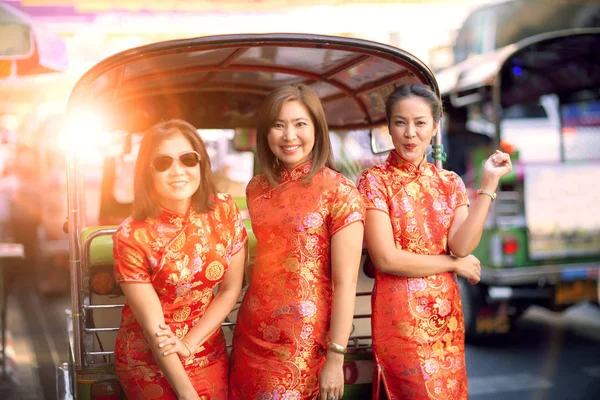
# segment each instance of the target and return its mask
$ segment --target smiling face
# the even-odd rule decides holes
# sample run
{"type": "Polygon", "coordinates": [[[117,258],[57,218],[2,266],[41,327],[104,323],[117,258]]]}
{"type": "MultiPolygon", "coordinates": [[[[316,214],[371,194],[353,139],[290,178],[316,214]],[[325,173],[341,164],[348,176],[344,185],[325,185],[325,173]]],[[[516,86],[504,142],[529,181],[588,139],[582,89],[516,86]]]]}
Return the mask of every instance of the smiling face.
{"type": "Polygon", "coordinates": [[[401,157],[413,163],[419,163],[422,159],[432,138],[437,130],[439,123],[435,123],[430,105],[424,100],[417,96],[411,96],[396,102],[392,108],[390,118],[390,131],[395,149],[401,157]]]}
{"type": "Polygon", "coordinates": [[[152,176],[155,194],[160,205],[174,212],[185,214],[191,203],[191,196],[198,190],[200,183],[200,168],[199,163],[192,167],[185,166],[179,159],[180,155],[194,151],[194,149],[188,140],[181,134],[176,134],[162,141],[151,158],[153,160],[160,156],[168,156],[173,158],[173,162],[169,168],[161,172],[152,167],[152,176]]]}
{"type": "Polygon", "coordinates": [[[268,143],[270,149],[277,159],[289,170],[301,164],[309,159],[315,143],[315,129],[314,124],[307,109],[303,104],[296,100],[292,100],[284,103],[278,117],[273,123],[268,134],[268,143]]]}

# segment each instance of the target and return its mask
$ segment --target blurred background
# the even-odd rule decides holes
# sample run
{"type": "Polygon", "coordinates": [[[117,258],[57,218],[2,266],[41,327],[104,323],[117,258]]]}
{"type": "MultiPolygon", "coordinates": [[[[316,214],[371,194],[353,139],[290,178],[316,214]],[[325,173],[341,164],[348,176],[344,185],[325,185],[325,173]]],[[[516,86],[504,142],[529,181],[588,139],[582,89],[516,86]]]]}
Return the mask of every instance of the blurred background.
{"type": "MultiPolygon", "coordinates": [[[[24,260],[13,260],[7,247],[3,271],[19,269],[18,279],[2,278],[9,298],[2,303],[9,316],[3,327],[9,333],[4,359],[9,372],[0,385],[0,392],[9,398],[56,399],[55,367],[67,358],[65,310],[70,308],[67,238],[63,231],[66,213],[65,139],[61,136],[69,93],[78,79],[96,63],[123,50],[160,41],[218,34],[290,32],[332,35],[366,39],[399,47],[415,55],[441,76],[459,64],[540,33],[570,28],[600,27],[600,2],[586,0],[161,0],[10,0],[0,2],[0,241],[23,244],[24,260]]],[[[583,296],[561,312],[534,307],[528,309],[511,333],[491,341],[473,341],[466,346],[471,397],[475,399],[600,399],[600,314],[596,298],[583,296]]],[[[232,182],[228,190],[242,192],[253,158],[243,155],[231,155],[214,171],[232,182]]],[[[558,149],[558,143],[508,136],[523,157],[547,156],[558,149]]],[[[567,200],[552,208],[537,207],[530,217],[545,220],[546,215],[571,207],[564,190],[558,188],[553,192],[537,191],[536,204],[548,204],[548,198],[565,196],[567,200]]],[[[600,227],[586,215],[598,214],[598,196],[595,201],[579,204],[578,218],[556,223],[573,224],[587,232],[600,227]]],[[[600,160],[600,109],[597,101],[587,105],[586,118],[594,119],[589,160],[600,160]]],[[[88,194],[88,220],[98,221],[100,190],[92,186],[88,194]]],[[[222,136],[206,130],[204,137],[214,155],[224,151],[220,136],[231,142],[233,133],[222,136]]],[[[540,106],[520,116],[517,122],[539,117],[540,106]]],[[[114,195],[126,202],[131,188],[116,187],[114,195]]],[[[537,170],[537,180],[545,180],[544,188],[551,187],[554,178],[537,170]]],[[[585,181],[595,188],[600,177],[594,172],[585,181]]],[[[373,281],[364,278],[362,290],[370,290],[373,281]]],[[[103,177],[92,172],[86,179],[99,181],[103,177]]],[[[462,163],[455,161],[448,168],[459,171],[462,163]]],[[[91,153],[87,161],[103,163],[91,153]]],[[[579,185],[571,185],[567,190],[576,192],[579,185]]],[[[600,253],[594,241],[592,255],[600,253]]],[[[127,176],[127,168],[115,175],[127,176]]],[[[335,136],[334,147],[341,146],[335,136]]]]}

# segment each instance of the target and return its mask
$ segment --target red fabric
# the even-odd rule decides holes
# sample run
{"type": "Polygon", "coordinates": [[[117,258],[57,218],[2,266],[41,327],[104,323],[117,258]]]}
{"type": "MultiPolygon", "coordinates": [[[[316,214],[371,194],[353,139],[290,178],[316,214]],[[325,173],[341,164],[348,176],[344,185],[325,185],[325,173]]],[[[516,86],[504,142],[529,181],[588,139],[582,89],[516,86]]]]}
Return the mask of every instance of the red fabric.
{"type": "Polygon", "coordinates": [[[354,184],[336,172],[326,168],[320,171],[307,184],[303,179],[310,170],[312,164],[306,163],[290,171],[282,170],[280,177],[280,186],[272,188],[261,174],[248,184],[247,197],[253,230],[257,238],[257,255],[251,282],[239,311],[231,359],[230,400],[271,399],[289,400],[312,399],[318,394],[318,375],[324,362],[329,333],[332,294],[330,256],[331,237],[342,228],[354,222],[364,220],[364,205],[354,184]]]}
{"type": "MultiPolygon", "coordinates": [[[[464,355],[464,328],[461,301],[455,273],[446,273],[420,278],[407,278],[383,273],[377,270],[372,297],[372,331],[374,356],[376,364],[374,379],[374,394],[384,390],[390,399],[467,399],[467,380],[464,355]]],[[[358,187],[368,209],[380,210],[390,216],[396,247],[414,253],[428,255],[448,254],[447,242],[449,229],[457,208],[469,204],[464,184],[458,175],[452,172],[438,169],[425,161],[418,167],[400,157],[396,152],[392,152],[385,163],[364,171],[359,180],[358,187]]]]}
{"type": "MultiPolygon", "coordinates": [[[[139,221],[127,218],[114,235],[115,276],[119,283],[151,283],[157,292],[164,313],[165,321],[179,338],[183,338],[204,313],[213,299],[213,290],[224,278],[232,256],[243,248],[247,235],[238,208],[230,195],[217,194],[213,210],[199,215],[191,207],[186,216],[165,210],[157,217],[139,221]]],[[[177,399],[173,391],[154,360],[141,328],[127,303],[122,312],[121,325],[116,339],[115,354],[117,375],[129,399],[177,399]]],[[[185,369],[202,399],[218,400],[227,398],[228,362],[223,331],[219,329],[197,349],[194,358],[183,362],[185,369]]]]}

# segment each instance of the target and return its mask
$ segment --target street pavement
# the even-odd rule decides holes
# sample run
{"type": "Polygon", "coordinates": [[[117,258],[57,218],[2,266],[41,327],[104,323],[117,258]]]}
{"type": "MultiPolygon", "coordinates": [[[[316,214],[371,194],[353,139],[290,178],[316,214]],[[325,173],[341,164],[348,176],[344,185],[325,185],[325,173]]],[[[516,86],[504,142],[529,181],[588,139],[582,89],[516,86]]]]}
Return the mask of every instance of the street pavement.
{"type": "MultiPolygon", "coordinates": [[[[540,308],[533,308],[526,312],[513,333],[508,336],[466,346],[467,369],[469,378],[470,399],[475,400],[590,400],[599,398],[600,388],[600,309],[595,305],[585,303],[570,308],[565,313],[556,313],[540,308]]],[[[64,311],[70,304],[68,295],[46,298],[33,291],[27,282],[20,282],[12,288],[9,306],[9,329],[12,333],[13,361],[15,365],[10,379],[0,383],[0,400],[33,399],[48,400],[56,398],[55,377],[55,365],[67,359],[67,344],[64,311]]],[[[357,313],[370,313],[369,296],[357,299],[357,313]]],[[[368,318],[357,322],[353,335],[368,334],[368,318]]],[[[373,281],[363,276],[359,281],[359,291],[370,291],[373,281]]]]}

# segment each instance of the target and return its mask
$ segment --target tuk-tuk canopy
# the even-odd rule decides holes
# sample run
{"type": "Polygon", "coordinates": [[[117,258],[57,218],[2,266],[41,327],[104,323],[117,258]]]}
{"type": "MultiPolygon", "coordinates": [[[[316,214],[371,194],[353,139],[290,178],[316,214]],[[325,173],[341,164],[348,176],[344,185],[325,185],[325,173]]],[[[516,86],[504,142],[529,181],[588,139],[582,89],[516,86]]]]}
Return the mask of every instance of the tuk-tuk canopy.
{"type": "Polygon", "coordinates": [[[585,90],[597,90],[600,86],[600,29],[595,28],[558,31],[535,36],[503,48],[495,52],[470,59],[437,75],[443,97],[450,96],[453,106],[459,106],[482,100],[492,100],[494,90],[500,105],[505,108],[515,104],[537,101],[541,95],[551,94],[566,95],[585,90]],[[480,90],[493,87],[493,90],[480,90]]]}
{"type": "Polygon", "coordinates": [[[102,114],[112,128],[141,132],[162,119],[181,118],[189,121],[198,128],[250,128],[256,126],[255,112],[269,92],[281,85],[299,83],[308,84],[321,97],[330,129],[355,129],[372,127],[385,123],[385,100],[396,86],[406,83],[425,83],[439,93],[435,78],[427,66],[409,53],[391,46],[359,39],[302,34],[250,34],[213,36],[161,42],[124,51],[105,60],[94,67],[79,80],[72,92],[69,101],[69,112],[75,112],[81,107],[90,108],[102,114]]]}

